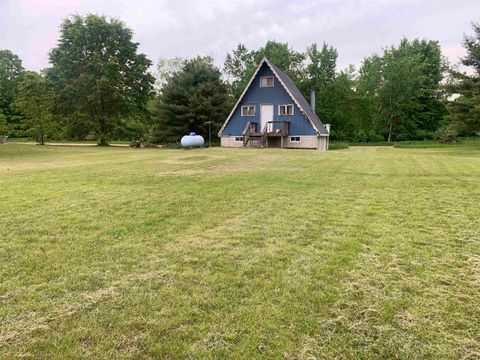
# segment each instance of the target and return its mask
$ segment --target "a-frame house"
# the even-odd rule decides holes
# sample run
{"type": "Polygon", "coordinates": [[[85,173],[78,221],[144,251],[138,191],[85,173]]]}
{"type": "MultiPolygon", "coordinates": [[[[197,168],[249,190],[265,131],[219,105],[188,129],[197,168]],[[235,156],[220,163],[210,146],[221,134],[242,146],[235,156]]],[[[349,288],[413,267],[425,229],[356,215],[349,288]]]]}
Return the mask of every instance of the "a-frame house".
{"type": "Polygon", "coordinates": [[[219,132],[222,147],[244,147],[248,146],[265,147],[304,148],[318,149],[324,151],[328,149],[330,126],[322,123],[316,114],[314,104],[314,92],[312,92],[312,107],[306,100],[292,80],[265,57],[258,66],[254,74],[223,125],[219,132]]]}

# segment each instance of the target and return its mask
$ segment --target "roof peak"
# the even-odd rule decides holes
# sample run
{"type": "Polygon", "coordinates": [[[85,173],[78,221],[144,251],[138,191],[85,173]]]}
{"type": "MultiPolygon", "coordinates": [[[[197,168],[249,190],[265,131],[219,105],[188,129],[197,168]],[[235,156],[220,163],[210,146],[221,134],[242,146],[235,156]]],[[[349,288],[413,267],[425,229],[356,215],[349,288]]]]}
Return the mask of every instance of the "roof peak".
{"type": "Polygon", "coordinates": [[[269,66],[273,73],[277,77],[284,88],[316,130],[319,135],[328,136],[329,132],[311,108],[309,104],[301,93],[298,88],[288,75],[266,57],[265,55],[258,65],[256,70],[225,122],[219,132],[219,136],[220,136],[241,100],[250,87],[254,79],[265,62],[269,66]]]}

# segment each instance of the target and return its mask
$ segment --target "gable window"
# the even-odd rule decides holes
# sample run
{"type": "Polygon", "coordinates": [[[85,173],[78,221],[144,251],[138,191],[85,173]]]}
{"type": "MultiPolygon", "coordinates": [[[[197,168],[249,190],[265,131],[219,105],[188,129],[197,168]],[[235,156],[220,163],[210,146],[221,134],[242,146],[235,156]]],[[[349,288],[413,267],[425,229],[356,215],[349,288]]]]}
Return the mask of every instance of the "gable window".
{"type": "Polygon", "coordinates": [[[260,80],[260,87],[273,87],[274,85],[274,78],[273,76],[270,76],[266,77],[261,77],[260,80]]]}
{"type": "Polygon", "coordinates": [[[279,105],[279,115],[293,115],[293,108],[294,110],[293,104],[288,104],[286,105],[279,105]]]}
{"type": "Polygon", "coordinates": [[[244,139],[243,136],[237,137],[239,136],[235,137],[235,142],[243,142],[244,139]]]}
{"type": "Polygon", "coordinates": [[[290,142],[300,142],[300,137],[296,136],[294,137],[290,137],[290,142]]]}
{"type": "Polygon", "coordinates": [[[255,105],[246,105],[241,107],[241,116],[255,116],[255,105]]]}

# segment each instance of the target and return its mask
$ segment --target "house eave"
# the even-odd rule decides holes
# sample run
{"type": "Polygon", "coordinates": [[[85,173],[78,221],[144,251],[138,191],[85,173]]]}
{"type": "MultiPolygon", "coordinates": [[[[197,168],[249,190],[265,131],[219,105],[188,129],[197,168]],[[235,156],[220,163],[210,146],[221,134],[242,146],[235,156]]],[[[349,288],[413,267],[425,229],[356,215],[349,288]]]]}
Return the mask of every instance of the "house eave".
{"type": "Polygon", "coordinates": [[[259,64],[255,72],[248,83],[229,115],[218,132],[218,136],[221,137],[224,130],[234,113],[240,103],[256,77],[261,67],[266,63],[285,90],[300,110],[303,115],[309,122],[313,128],[316,132],[318,136],[329,136],[329,134],[322,134],[321,131],[307,114],[304,109],[302,105],[298,102],[296,98],[291,92],[287,85],[284,82],[281,77],[277,72],[275,68],[265,56],[259,64]]]}
{"type": "Polygon", "coordinates": [[[221,137],[224,130],[234,113],[244,96],[250,87],[253,81],[257,75],[263,63],[267,61],[266,57],[264,57],[257,67],[253,75],[240,96],[232,110],[225,121],[218,133],[218,136],[221,137]]]}

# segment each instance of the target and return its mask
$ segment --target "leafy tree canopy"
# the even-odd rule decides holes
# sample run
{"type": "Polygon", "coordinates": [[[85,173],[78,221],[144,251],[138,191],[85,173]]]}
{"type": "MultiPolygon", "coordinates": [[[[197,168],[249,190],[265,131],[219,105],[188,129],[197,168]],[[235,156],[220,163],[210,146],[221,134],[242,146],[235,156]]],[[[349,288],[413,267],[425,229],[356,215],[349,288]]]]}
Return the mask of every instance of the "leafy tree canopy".
{"type": "Polygon", "coordinates": [[[239,44],[235,50],[228,54],[224,66],[224,70],[232,92],[234,97],[239,97],[248,83],[254,73],[257,66],[264,57],[266,57],[295,80],[301,79],[302,75],[303,62],[305,58],[305,55],[290,48],[287,43],[280,43],[275,41],[269,40],[264,47],[253,51],[247,49],[244,44],[239,44]]]}
{"type": "Polygon", "coordinates": [[[388,141],[431,137],[441,122],[446,112],[440,90],[440,83],[443,77],[444,63],[438,42],[423,40],[410,41],[404,38],[398,47],[393,46],[384,50],[383,56],[374,55],[365,59],[360,70],[360,76],[358,80],[358,92],[363,98],[370,110],[371,115],[368,130],[385,136],[388,141]]]}
{"type": "Polygon", "coordinates": [[[22,127],[25,135],[35,137],[40,145],[44,145],[46,136],[53,136],[58,130],[59,124],[55,122],[52,113],[53,95],[47,84],[45,79],[42,75],[28,70],[24,75],[18,86],[18,93],[13,104],[15,108],[23,114],[22,123],[22,127]]]}
{"type": "Polygon", "coordinates": [[[21,78],[23,71],[22,62],[20,58],[9,50],[0,50],[0,113],[3,114],[4,130],[9,132],[18,126],[20,121],[20,114],[18,114],[12,106],[15,96],[17,85],[21,78]]]}
{"type": "Polygon", "coordinates": [[[137,53],[138,44],[132,41],[132,31],[118,20],[90,14],[84,17],[77,15],[67,19],[62,23],[60,40],[56,48],[50,52],[50,61],[53,66],[48,72],[48,79],[52,83],[57,94],[57,111],[66,114],[78,114],[75,119],[84,121],[86,126],[96,137],[99,144],[104,145],[112,138],[115,129],[122,126],[122,119],[137,114],[147,115],[146,105],[152,93],[154,78],[148,71],[151,62],[142,54],[137,53]]]}
{"type": "Polygon", "coordinates": [[[7,123],[6,120],[6,118],[0,110],[0,136],[5,136],[9,134],[10,132],[10,128],[7,123]]]}

